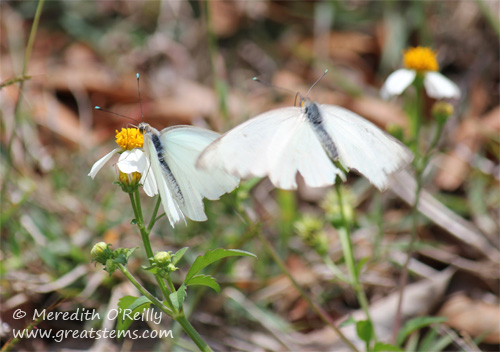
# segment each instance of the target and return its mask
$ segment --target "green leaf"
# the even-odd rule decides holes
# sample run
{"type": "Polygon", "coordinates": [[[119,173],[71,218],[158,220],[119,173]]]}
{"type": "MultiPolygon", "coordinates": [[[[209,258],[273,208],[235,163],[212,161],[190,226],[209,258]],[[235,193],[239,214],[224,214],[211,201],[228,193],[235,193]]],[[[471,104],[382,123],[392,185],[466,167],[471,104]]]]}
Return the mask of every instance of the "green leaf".
{"type": "Polygon", "coordinates": [[[373,335],[373,328],[371,322],[368,320],[362,320],[364,321],[360,321],[356,322],[356,329],[358,337],[365,342],[369,343],[373,335]]]}
{"type": "Polygon", "coordinates": [[[169,295],[170,299],[172,303],[177,309],[181,309],[184,300],[186,296],[186,285],[182,284],[177,290],[169,295]]]}
{"type": "Polygon", "coordinates": [[[341,328],[355,324],[356,322],[352,316],[349,316],[349,318],[340,324],[339,323],[339,328],[341,328]]]}
{"type": "Polygon", "coordinates": [[[178,260],[179,262],[180,260],[188,249],[190,247],[184,247],[176,252],[173,256],[171,261],[173,265],[177,264],[178,260]]]}
{"type": "Polygon", "coordinates": [[[216,249],[206,252],[203,256],[198,256],[189,270],[184,281],[185,285],[189,284],[190,279],[194,276],[200,271],[207,266],[211,264],[216,261],[226,257],[237,256],[248,256],[252,257],[257,258],[254,254],[242,250],[230,249],[216,249]]]}
{"type": "Polygon", "coordinates": [[[442,323],[448,320],[444,317],[433,317],[425,316],[423,317],[419,317],[412,319],[405,323],[405,324],[402,328],[398,334],[397,339],[397,345],[401,346],[407,337],[413,332],[429,325],[437,323],[442,323]]]}
{"type": "Polygon", "coordinates": [[[376,342],[372,350],[375,352],[402,352],[404,351],[400,348],[396,346],[386,343],[380,342],[376,342]]]}
{"type": "MultiPolygon", "coordinates": [[[[143,296],[138,297],[130,296],[123,296],[119,301],[118,306],[119,310],[119,314],[117,320],[117,327],[116,327],[118,331],[126,331],[132,323],[132,318],[135,314],[139,315],[141,313],[150,306],[151,302],[147,297],[143,296]]],[[[124,334],[118,334],[118,339],[123,338],[124,334]]]]}
{"type": "Polygon", "coordinates": [[[368,261],[371,258],[367,257],[364,257],[357,263],[355,268],[356,274],[357,277],[359,278],[363,267],[368,261]]]}
{"type": "Polygon", "coordinates": [[[201,285],[210,287],[218,293],[220,292],[220,287],[218,283],[217,284],[216,279],[211,276],[207,275],[196,275],[190,279],[188,285],[201,285]]]}

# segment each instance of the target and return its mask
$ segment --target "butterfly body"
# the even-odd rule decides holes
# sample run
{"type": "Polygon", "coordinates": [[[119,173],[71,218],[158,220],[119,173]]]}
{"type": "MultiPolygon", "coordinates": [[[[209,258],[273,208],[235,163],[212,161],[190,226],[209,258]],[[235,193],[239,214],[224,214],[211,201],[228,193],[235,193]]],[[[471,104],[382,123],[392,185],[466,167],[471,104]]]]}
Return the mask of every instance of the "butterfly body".
{"type": "Polygon", "coordinates": [[[319,104],[302,97],[300,107],[280,108],[263,113],[247,121],[224,134],[211,144],[202,154],[196,164],[202,169],[210,165],[219,167],[239,177],[261,177],[268,176],[273,184],[279,188],[292,190],[297,188],[296,176],[299,172],[309,187],[324,187],[334,184],[337,177],[344,178],[344,173],[331,161],[338,161],[346,170],[353,169],[365,176],[380,190],[384,190],[388,184],[388,176],[409,164],[413,158],[411,152],[400,142],[357,114],[340,107],[326,104],[319,104]]]}
{"type": "Polygon", "coordinates": [[[220,135],[216,133],[205,129],[189,126],[173,126],[159,131],[146,123],[140,123],[138,127],[144,138],[144,149],[151,166],[151,171],[157,184],[157,191],[160,195],[163,207],[172,225],[179,221],[184,220],[184,216],[196,221],[205,221],[207,217],[204,211],[203,198],[214,200],[218,199],[223,194],[231,191],[239,184],[239,179],[219,169],[199,170],[195,168],[195,164],[201,152],[220,135]]]}
{"type": "Polygon", "coordinates": [[[335,161],[338,160],[338,152],[334,142],[329,135],[326,130],[323,122],[323,118],[318,107],[317,103],[306,100],[305,99],[304,106],[305,104],[304,113],[321,143],[331,160],[335,161]]]}

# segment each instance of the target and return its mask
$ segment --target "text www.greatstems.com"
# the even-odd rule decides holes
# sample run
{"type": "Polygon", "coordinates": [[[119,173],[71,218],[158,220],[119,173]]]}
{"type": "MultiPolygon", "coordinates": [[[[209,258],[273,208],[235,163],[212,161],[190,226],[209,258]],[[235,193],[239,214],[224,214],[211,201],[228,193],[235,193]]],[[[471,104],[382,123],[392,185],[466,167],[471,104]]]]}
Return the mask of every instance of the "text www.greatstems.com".
{"type": "Polygon", "coordinates": [[[110,329],[95,329],[93,328],[89,330],[59,330],[53,333],[52,329],[45,329],[35,328],[30,330],[26,329],[19,330],[17,329],[13,329],[13,334],[15,338],[33,338],[52,339],[58,343],[65,339],[70,338],[76,339],[81,338],[97,339],[110,338],[123,338],[134,339],[161,338],[166,338],[168,337],[173,338],[172,330],[126,330],[126,331],[110,329]]]}

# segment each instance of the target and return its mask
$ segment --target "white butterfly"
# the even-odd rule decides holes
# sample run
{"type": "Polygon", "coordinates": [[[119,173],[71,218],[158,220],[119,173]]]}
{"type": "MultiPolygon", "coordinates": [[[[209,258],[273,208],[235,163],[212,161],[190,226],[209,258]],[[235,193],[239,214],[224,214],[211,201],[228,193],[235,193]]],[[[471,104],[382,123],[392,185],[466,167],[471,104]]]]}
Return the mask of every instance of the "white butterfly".
{"type": "Polygon", "coordinates": [[[191,126],[175,126],[164,129],[160,132],[146,123],[140,123],[138,128],[144,136],[144,150],[156,183],[157,189],[152,189],[155,194],[159,193],[163,207],[172,226],[187,217],[195,221],[207,221],[202,198],[207,198],[211,200],[217,200],[222,194],[232,191],[239,183],[239,179],[227,173],[221,169],[212,168],[201,170],[195,168],[196,161],[203,150],[220,135],[215,132],[191,126]]]}
{"type": "Polygon", "coordinates": [[[307,98],[301,98],[300,106],[276,109],[257,116],[234,128],[217,139],[202,153],[197,163],[197,167],[204,169],[211,167],[221,168],[239,177],[261,177],[268,176],[276,187],[289,190],[297,189],[296,176],[297,172],[301,174],[306,184],[311,187],[322,187],[334,184],[337,175],[345,180],[344,172],[331,162],[338,160],[346,170],[353,169],[363,175],[381,191],[388,187],[388,176],[407,166],[413,160],[413,153],[399,141],[360,116],[341,107],[312,102],[307,98]]]}

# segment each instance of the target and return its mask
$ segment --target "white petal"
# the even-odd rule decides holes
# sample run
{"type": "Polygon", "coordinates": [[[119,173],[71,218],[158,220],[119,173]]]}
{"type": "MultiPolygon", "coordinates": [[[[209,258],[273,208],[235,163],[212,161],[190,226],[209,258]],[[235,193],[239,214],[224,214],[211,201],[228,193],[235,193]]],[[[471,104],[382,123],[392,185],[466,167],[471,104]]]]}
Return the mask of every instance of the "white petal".
{"type": "Polygon", "coordinates": [[[148,169],[149,170],[146,170],[141,179],[140,182],[144,186],[143,188],[145,192],[149,197],[153,197],[158,194],[158,188],[154,177],[152,171],[148,169]]]}
{"type": "Polygon", "coordinates": [[[384,100],[390,97],[395,95],[399,95],[407,88],[411,85],[414,80],[416,76],[416,71],[412,70],[404,69],[399,69],[394,72],[389,76],[381,89],[381,95],[384,100]]]}
{"type": "Polygon", "coordinates": [[[128,174],[130,174],[134,172],[138,172],[142,174],[147,168],[147,163],[145,155],[143,151],[139,149],[134,149],[130,151],[126,151],[121,154],[117,165],[121,172],[128,174]]]}
{"type": "Polygon", "coordinates": [[[122,149],[120,148],[116,148],[97,161],[92,167],[90,173],[87,175],[89,176],[93,179],[94,179],[96,175],[104,165],[107,162],[117,153],[122,149]]]}
{"type": "Polygon", "coordinates": [[[424,80],[424,84],[427,94],[431,97],[436,99],[451,98],[460,98],[460,91],[457,85],[453,82],[438,72],[427,72],[424,80]]]}

